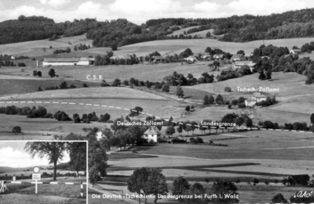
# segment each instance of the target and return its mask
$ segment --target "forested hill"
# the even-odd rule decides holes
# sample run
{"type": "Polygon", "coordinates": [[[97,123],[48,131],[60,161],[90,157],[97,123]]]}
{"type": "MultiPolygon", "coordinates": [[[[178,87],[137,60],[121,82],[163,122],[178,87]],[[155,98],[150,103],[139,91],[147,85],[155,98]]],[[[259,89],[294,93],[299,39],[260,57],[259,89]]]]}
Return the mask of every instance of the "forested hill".
{"type": "Polygon", "coordinates": [[[71,22],[56,23],[51,19],[43,17],[30,17],[20,16],[18,19],[5,21],[0,23],[0,44],[43,39],[49,38],[53,40],[61,36],[72,36],[87,33],[87,37],[93,40],[94,46],[110,46],[114,47],[146,41],[171,38],[187,38],[183,35],[170,35],[173,31],[193,26],[194,27],[185,31],[193,36],[193,32],[211,29],[213,29],[213,35],[223,41],[235,41],[239,42],[266,39],[270,39],[314,36],[314,9],[302,9],[304,10],[291,11],[280,14],[274,14],[266,16],[254,16],[250,15],[238,16],[232,16],[227,18],[205,19],[166,18],[149,20],[140,26],[123,19],[99,22],[94,19],[75,20],[71,22]]]}

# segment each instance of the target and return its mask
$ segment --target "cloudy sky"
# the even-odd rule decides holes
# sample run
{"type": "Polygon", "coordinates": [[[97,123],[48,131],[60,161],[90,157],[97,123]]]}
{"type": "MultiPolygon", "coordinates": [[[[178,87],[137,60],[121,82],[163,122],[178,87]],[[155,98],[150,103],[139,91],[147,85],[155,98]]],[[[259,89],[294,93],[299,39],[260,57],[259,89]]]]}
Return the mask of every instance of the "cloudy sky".
{"type": "MultiPolygon", "coordinates": [[[[49,162],[47,158],[41,158],[37,157],[37,156],[33,157],[27,152],[24,149],[26,142],[15,142],[17,141],[10,142],[6,141],[4,142],[0,142],[0,166],[4,167],[21,168],[26,167],[41,166],[45,166],[49,165],[49,162]]],[[[64,162],[68,162],[70,159],[68,153],[65,152],[65,155],[61,162],[64,163],[64,162]]]]}
{"type": "Polygon", "coordinates": [[[0,0],[0,20],[16,18],[20,15],[41,15],[49,17],[58,22],[68,20],[87,18],[96,18],[99,20],[122,18],[126,18],[135,23],[142,23],[149,19],[164,17],[185,17],[189,18],[208,17],[223,17],[233,15],[251,14],[258,15],[277,13],[292,10],[314,7],[314,0],[0,0]]]}

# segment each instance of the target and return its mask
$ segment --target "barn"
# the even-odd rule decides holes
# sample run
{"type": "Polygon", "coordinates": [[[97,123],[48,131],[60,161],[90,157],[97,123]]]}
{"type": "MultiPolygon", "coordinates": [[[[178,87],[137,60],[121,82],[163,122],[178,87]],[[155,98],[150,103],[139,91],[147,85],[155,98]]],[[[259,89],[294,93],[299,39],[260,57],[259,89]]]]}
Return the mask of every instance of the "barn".
{"type": "Polygon", "coordinates": [[[73,58],[44,58],[43,63],[43,67],[48,66],[86,66],[94,64],[94,58],[83,57],[77,58],[71,57],[73,58]]]}

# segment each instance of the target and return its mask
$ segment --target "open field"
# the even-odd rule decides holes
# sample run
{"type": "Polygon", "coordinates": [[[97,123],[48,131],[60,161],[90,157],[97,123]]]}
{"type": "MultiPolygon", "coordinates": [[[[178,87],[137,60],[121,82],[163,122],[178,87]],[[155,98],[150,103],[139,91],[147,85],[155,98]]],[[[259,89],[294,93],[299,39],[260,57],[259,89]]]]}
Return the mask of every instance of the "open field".
{"type": "Polygon", "coordinates": [[[272,44],[276,46],[282,46],[292,48],[294,45],[300,47],[304,44],[310,42],[314,40],[314,38],[292,38],[290,39],[262,40],[241,43],[231,42],[227,42],[219,41],[215,39],[205,39],[171,40],[160,40],[140,43],[124,46],[118,49],[115,53],[115,55],[123,55],[127,54],[134,53],[139,56],[146,55],[152,52],[157,51],[163,53],[178,53],[182,51],[187,48],[191,48],[194,53],[203,53],[206,47],[219,48],[227,52],[234,54],[239,50],[244,50],[248,55],[256,48],[263,44],[267,45],[272,44]]]}
{"type": "Polygon", "coordinates": [[[145,92],[129,88],[123,87],[97,87],[95,88],[78,88],[72,89],[56,90],[52,90],[36,92],[23,94],[19,94],[7,96],[0,97],[0,100],[10,100],[31,99],[29,100],[36,99],[75,99],[79,98],[86,99],[93,98],[116,99],[114,98],[124,99],[122,98],[129,99],[141,99],[162,100],[166,100],[163,97],[145,92]]]}
{"type": "Polygon", "coordinates": [[[11,104],[22,107],[25,106],[43,106],[53,113],[61,109],[71,115],[75,113],[89,113],[94,111],[98,114],[103,114],[107,112],[112,115],[112,119],[129,114],[130,110],[131,109],[137,106],[141,106],[144,110],[144,112],[158,116],[168,118],[172,115],[178,117],[182,112],[184,107],[180,103],[173,100],[170,100],[161,96],[138,90],[124,87],[99,87],[95,88],[90,88],[58,90],[46,91],[15,95],[12,95],[0,97],[1,103],[4,107],[11,104]]]}
{"type": "Polygon", "coordinates": [[[203,145],[179,144],[160,144],[152,147],[138,148],[136,156],[130,156],[126,153],[120,153],[120,159],[113,155],[114,160],[109,158],[109,163],[114,174],[118,172],[123,175],[128,175],[132,169],[142,167],[140,166],[158,167],[168,171],[164,172],[170,177],[176,174],[192,177],[196,177],[201,175],[206,176],[216,177],[234,176],[238,175],[242,176],[263,175],[284,175],[305,173],[312,175],[314,168],[314,164],[312,158],[314,143],[314,137],[312,133],[307,133],[280,131],[268,131],[259,131],[235,133],[228,133],[220,135],[203,136],[203,141],[213,140],[214,142],[229,145],[224,147],[203,145]],[[155,157],[148,157],[150,155],[155,157]]]}
{"type": "Polygon", "coordinates": [[[45,40],[40,40],[23,42],[7,44],[0,45],[0,52],[3,53],[13,55],[21,55],[25,56],[34,57],[48,55],[52,54],[55,49],[65,48],[69,47],[72,48],[76,45],[82,43],[82,44],[91,45],[93,41],[86,39],[86,35],[79,35],[81,36],[67,37],[61,38],[53,41],[45,40]],[[50,49],[50,46],[52,46],[52,49],[50,49]]]}
{"type": "MultiPolygon", "coordinates": [[[[37,92],[39,87],[43,89],[45,89],[49,87],[55,87],[60,85],[63,81],[67,82],[68,86],[74,85],[77,87],[83,87],[83,82],[82,82],[74,80],[46,79],[35,79],[19,78],[11,77],[11,76],[6,79],[1,79],[0,77],[0,96],[4,95],[19,94],[27,93],[32,92],[37,92]]],[[[86,82],[87,86],[99,86],[97,85],[99,84],[86,82]]]]}
{"type": "Polygon", "coordinates": [[[178,30],[174,31],[170,34],[167,35],[169,36],[182,35],[180,34],[184,35],[184,31],[185,32],[193,28],[197,28],[200,26],[191,26],[183,28],[182,28],[178,30]]]}
{"type": "MultiPolygon", "coordinates": [[[[303,174],[313,175],[314,167],[314,163],[312,159],[314,143],[314,138],[313,133],[270,131],[259,131],[235,133],[228,133],[220,135],[214,135],[201,137],[206,141],[210,139],[216,142],[227,144],[227,147],[219,147],[204,145],[178,144],[160,144],[150,147],[138,147],[135,152],[127,152],[112,153],[109,157],[109,166],[108,177],[113,177],[105,180],[98,185],[98,188],[111,193],[127,192],[125,181],[129,175],[131,175],[134,169],[142,167],[156,167],[161,168],[163,173],[167,178],[169,187],[171,186],[173,179],[179,176],[185,177],[191,182],[202,182],[206,187],[210,187],[211,183],[205,182],[205,179],[213,180],[219,178],[224,178],[233,180],[242,179],[241,182],[236,184],[240,195],[240,203],[268,203],[274,195],[281,192],[286,198],[290,198],[292,194],[299,190],[310,190],[309,188],[303,187],[290,187],[284,186],[279,182],[288,175],[303,174]],[[247,184],[244,180],[253,178],[258,178],[261,183],[255,186],[247,184]],[[279,181],[278,185],[273,183],[266,185],[263,182],[264,180],[275,181],[279,181]],[[115,176],[121,176],[121,181],[118,181],[115,176]]],[[[159,203],[167,203],[167,201],[163,200],[159,203]]]]}
{"type": "Polygon", "coordinates": [[[83,67],[85,66],[69,67],[64,66],[62,67],[55,67],[56,73],[61,77],[66,78],[70,78],[78,80],[87,80],[86,78],[89,74],[89,76],[96,75],[97,77],[102,74],[102,78],[107,81],[112,81],[117,78],[122,80],[126,79],[130,79],[132,77],[137,79],[146,81],[147,80],[155,82],[156,81],[160,81],[166,76],[171,75],[175,71],[176,71],[185,75],[191,73],[196,77],[200,76],[203,72],[209,72],[211,68],[207,66],[207,63],[188,64],[174,63],[170,64],[149,64],[127,65],[115,65],[99,66],[95,66],[83,67]]]}
{"type": "MultiPolygon", "coordinates": [[[[314,92],[313,85],[305,85],[305,76],[294,73],[284,73],[281,72],[277,73],[273,73],[272,81],[261,81],[257,79],[257,74],[255,74],[238,78],[210,84],[203,84],[187,87],[184,89],[192,89],[191,92],[195,89],[207,92],[211,94],[221,94],[226,96],[229,98],[238,98],[247,95],[237,91],[237,87],[243,88],[260,87],[266,88],[279,89],[279,92],[274,93],[278,102],[280,103],[264,108],[256,108],[255,114],[255,118],[261,120],[269,120],[281,123],[301,121],[309,123],[310,113],[314,112],[313,98],[314,92]],[[225,87],[231,87],[233,92],[227,94],[224,90],[225,87]]],[[[189,119],[204,119],[211,115],[213,116],[213,119],[219,119],[227,112],[233,112],[240,113],[244,111],[240,109],[235,109],[231,110],[226,107],[213,107],[215,106],[199,110],[187,117],[189,119]]]]}
{"type": "Polygon", "coordinates": [[[2,140],[31,140],[50,139],[54,139],[54,136],[66,136],[72,133],[78,134],[86,137],[87,132],[83,131],[83,128],[95,128],[93,127],[103,128],[107,125],[103,123],[92,123],[88,124],[84,123],[75,124],[73,121],[67,122],[60,122],[53,119],[31,119],[24,116],[6,115],[1,115],[0,135],[2,140]],[[22,129],[22,134],[16,135],[11,132],[11,131],[14,126],[20,126],[22,129]]]}

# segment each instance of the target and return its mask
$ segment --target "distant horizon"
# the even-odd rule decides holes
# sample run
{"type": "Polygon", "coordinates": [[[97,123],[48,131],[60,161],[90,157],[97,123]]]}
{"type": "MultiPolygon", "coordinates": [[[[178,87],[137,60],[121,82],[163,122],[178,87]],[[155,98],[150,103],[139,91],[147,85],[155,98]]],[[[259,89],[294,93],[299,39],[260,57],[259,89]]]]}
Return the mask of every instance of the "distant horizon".
{"type": "Polygon", "coordinates": [[[200,18],[208,18],[212,19],[232,16],[236,15],[240,16],[245,15],[250,15],[257,16],[284,13],[284,12],[312,8],[314,7],[314,1],[306,0],[292,0],[288,1],[282,0],[261,0],[257,1],[245,0],[169,0],[135,0],[131,1],[125,0],[40,0],[12,0],[10,1],[4,1],[0,2],[0,8],[2,11],[0,15],[0,21],[16,19],[21,15],[30,16],[44,16],[52,19],[57,23],[79,19],[92,18],[101,21],[118,19],[122,18],[134,23],[139,24],[145,23],[147,20],[165,18],[189,18],[193,19],[200,18]]]}
{"type": "Polygon", "coordinates": [[[72,21],[79,20],[90,19],[94,19],[99,22],[112,21],[120,19],[125,19],[132,23],[139,25],[143,24],[150,20],[167,19],[189,19],[193,20],[200,19],[213,19],[228,18],[234,16],[240,16],[238,17],[245,16],[252,16],[256,17],[261,16],[267,16],[271,15],[282,14],[288,12],[298,11],[306,9],[314,9],[314,6],[310,8],[298,9],[290,10],[282,12],[267,14],[257,15],[246,13],[248,14],[236,15],[231,15],[223,17],[179,17],[181,16],[175,17],[164,17],[147,19],[145,22],[141,23],[137,23],[132,21],[127,18],[119,18],[105,19],[101,20],[96,18],[91,17],[75,19],[62,21],[55,21],[57,20],[48,16],[42,15],[24,15],[22,14],[18,16],[15,18],[3,20],[0,20],[0,23],[5,21],[12,20],[19,20],[17,19],[21,16],[30,17],[42,17],[46,18],[51,19],[56,23],[63,23],[67,21],[74,22],[72,21]]]}

